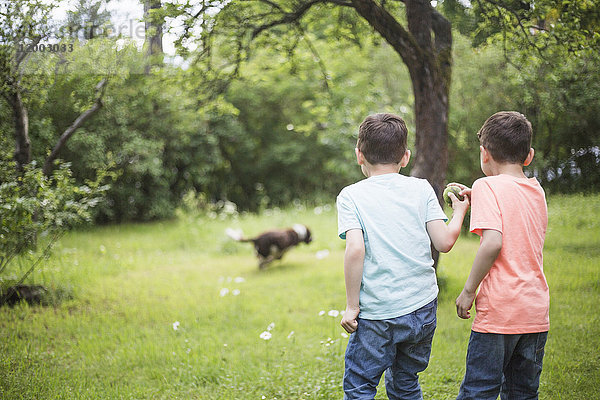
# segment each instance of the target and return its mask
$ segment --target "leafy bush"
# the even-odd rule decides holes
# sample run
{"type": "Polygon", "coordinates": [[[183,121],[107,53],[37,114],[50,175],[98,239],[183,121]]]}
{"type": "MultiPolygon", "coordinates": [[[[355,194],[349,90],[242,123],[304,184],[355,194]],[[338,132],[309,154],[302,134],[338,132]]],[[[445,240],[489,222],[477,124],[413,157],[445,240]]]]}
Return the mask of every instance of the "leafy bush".
{"type": "Polygon", "coordinates": [[[99,170],[96,179],[83,185],[77,185],[72,175],[69,163],[59,164],[51,176],[45,176],[40,167],[33,162],[25,167],[23,172],[17,171],[15,162],[11,160],[7,154],[3,154],[0,160],[0,284],[0,300],[6,294],[8,286],[17,286],[23,283],[41,261],[49,255],[53,246],[66,231],[79,224],[91,221],[91,211],[101,200],[109,186],[101,183],[114,174],[105,169],[99,170]],[[21,276],[6,273],[7,268],[14,259],[19,259],[20,263],[29,265],[25,272],[21,271],[21,276]]]}

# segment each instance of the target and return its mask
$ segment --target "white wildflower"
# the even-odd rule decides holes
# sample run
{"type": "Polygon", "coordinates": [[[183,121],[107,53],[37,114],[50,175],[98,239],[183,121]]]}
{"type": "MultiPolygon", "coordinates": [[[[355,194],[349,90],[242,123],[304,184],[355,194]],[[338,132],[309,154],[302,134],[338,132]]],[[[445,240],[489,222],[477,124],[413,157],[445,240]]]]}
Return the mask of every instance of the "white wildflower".
{"type": "Polygon", "coordinates": [[[270,331],[274,329],[275,325],[275,324],[276,323],[272,322],[268,325],[267,330],[268,331],[270,331]]]}
{"type": "Polygon", "coordinates": [[[219,293],[220,297],[223,297],[227,295],[228,293],[229,295],[229,289],[227,288],[222,288],[219,293]]]}
{"type": "Polygon", "coordinates": [[[272,335],[270,332],[266,331],[265,331],[261,333],[259,337],[264,340],[268,340],[271,339],[272,335]]]}
{"type": "Polygon", "coordinates": [[[236,289],[232,290],[232,295],[234,296],[238,296],[240,294],[240,290],[239,289],[236,289]]]}
{"type": "Polygon", "coordinates": [[[245,278],[241,277],[236,277],[234,280],[235,283],[241,283],[245,282],[245,278]]]}
{"type": "Polygon", "coordinates": [[[296,333],[293,331],[291,331],[287,337],[287,339],[289,339],[296,333]]]}
{"type": "Polygon", "coordinates": [[[178,330],[180,323],[179,321],[175,321],[172,325],[174,330],[178,330]]]}
{"type": "Polygon", "coordinates": [[[339,315],[339,311],[335,310],[330,310],[328,313],[329,316],[334,317],[338,317],[339,315]]]}
{"type": "Polygon", "coordinates": [[[318,315],[321,316],[325,315],[326,312],[323,310],[321,310],[318,315]]]}

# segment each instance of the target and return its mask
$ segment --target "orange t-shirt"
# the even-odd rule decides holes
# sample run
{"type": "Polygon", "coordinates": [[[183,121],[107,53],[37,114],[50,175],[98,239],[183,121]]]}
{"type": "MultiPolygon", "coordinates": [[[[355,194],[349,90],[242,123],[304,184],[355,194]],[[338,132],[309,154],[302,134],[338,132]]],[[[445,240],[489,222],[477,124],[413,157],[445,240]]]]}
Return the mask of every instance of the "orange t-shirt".
{"type": "Polygon", "coordinates": [[[543,248],[548,219],[544,191],[535,178],[518,178],[508,175],[502,174],[479,179],[473,184],[471,197],[472,203],[470,226],[470,231],[482,236],[482,230],[492,229],[502,233],[502,248],[489,272],[482,281],[475,301],[476,313],[472,330],[482,333],[517,334],[549,331],[549,289],[543,271],[543,248]]]}

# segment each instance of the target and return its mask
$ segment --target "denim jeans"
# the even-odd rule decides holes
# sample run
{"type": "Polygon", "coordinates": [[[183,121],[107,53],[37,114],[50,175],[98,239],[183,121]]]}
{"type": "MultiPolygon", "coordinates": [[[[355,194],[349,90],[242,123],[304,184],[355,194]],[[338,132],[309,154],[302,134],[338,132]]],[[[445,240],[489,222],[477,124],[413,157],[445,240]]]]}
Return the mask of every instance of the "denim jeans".
{"type": "Polygon", "coordinates": [[[538,399],[538,390],[544,352],[544,348],[547,338],[547,332],[524,334],[504,334],[480,333],[472,331],[469,342],[466,360],[466,371],[457,400],[496,400],[499,394],[502,400],[523,400],[538,399]]]}
{"type": "Polygon", "coordinates": [[[345,369],[343,385],[345,395],[343,399],[374,399],[382,374],[385,370],[385,382],[387,394],[390,399],[423,399],[417,373],[424,371],[428,364],[431,350],[431,346],[436,324],[437,299],[411,313],[393,319],[381,320],[372,320],[358,319],[358,329],[351,335],[346,351],[345,360],[345,369]]]}

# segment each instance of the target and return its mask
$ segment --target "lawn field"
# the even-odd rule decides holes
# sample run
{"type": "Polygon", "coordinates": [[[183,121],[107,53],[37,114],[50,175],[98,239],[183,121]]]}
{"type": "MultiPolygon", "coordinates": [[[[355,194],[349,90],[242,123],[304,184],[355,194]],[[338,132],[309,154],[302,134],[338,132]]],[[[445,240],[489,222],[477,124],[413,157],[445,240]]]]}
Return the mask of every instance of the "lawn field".
{"type": "MultiPolygon", "coordinates": [[[[69,233],[58,244],[52,257],[34,274],[33,280],[66,294],[63,301],[53,306],[29,306],[25,304],[0,308],[0,399],[342,399],[343,353],[348,339],[338,322],[345,303],[342,260],[345,243],[336,236],[336,209],[331,206],[299,207],[225,219],[183,216],[172,221],[91,228],[69,233]],[[227,227],[241,228],[249,236],[271,227],[288,226],[296,222],[306,223],[313,231],[314,241],[290,251],[282,260],[259,272],[250,244],[231,242],[223,233],[227,227]]],[[[541,381],[540,399],[597,399],[600,392],[600,196],[554,196],[549,198],[549,227],[544,254],[545,270],[551,292],[551,325],[541,381]]],[[[420,376],[425,400],[455,399],[462,378],[470,325],[456,316],[454,302],[467,276],[478,245],[477,237],[463,234],[452,251],[442,256],[438,272],[441,284],[437,329],[429,368],[420,376]]],[[[382,385],[377,398],[386,398],[382,385]]]]}

